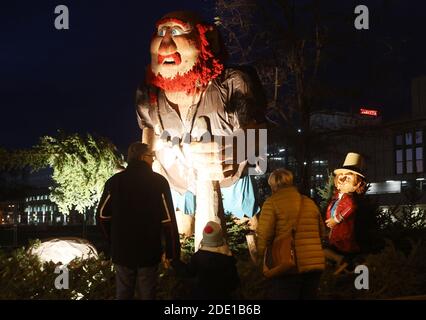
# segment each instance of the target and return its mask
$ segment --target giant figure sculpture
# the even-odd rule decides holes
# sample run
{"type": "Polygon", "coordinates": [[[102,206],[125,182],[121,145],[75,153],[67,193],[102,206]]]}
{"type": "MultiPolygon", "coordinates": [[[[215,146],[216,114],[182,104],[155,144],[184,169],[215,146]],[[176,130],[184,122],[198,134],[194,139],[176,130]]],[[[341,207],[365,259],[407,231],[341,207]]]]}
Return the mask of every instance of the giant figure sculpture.
{"type": "Polygon", "coordinates": [[[357,206],[356,198],[364,194],[367,189],[366,179],[363,173],[364,163],[363,157],[357,153],[349,152],[346,157],[344,163],[341,168],[334,170],[335,177],[334,182],[335,192],[327,208],[326,215],[326,225],[330,228],[329,239],[330,248],[324,250],[326,257],[338,263],[338,267],[335,274],[342,272],[347,266],[351,264],[353,259],[360,251],[360,247],[357,241],[355,226],[356,226],[357,206]]]}
{"type": "Polygon", "coordinates": [[[197,251],[202,235],[202,229],[208,221],[216,221],[224,225],[222,213],[227,211],[240,218],[244,216],[250,217],[257,213],[258,209],[252,180],[247,172],[248,164],[247,157],[237,159],[236,152],[224,152],[226,144],[217,143],[224,140],[212,138],[233,136],[237,131],[244,132],[251,128],[262,129],[264,105],[251,77],[240,69],[224,67],[224,52],[216,27],[205,24],[197,15],[190,12],[174,12],[166,15],[157,22],[156,29],[151,41],[151,63],[148,67],[145,81],[137,90],[137,114],[139,125],[142,130],[142,140],[153,148],[156,158],[153,169],[167,178],[172,189],[174,204],[176,209],[187,214],[195,214],[195,247],[197,251]]]}

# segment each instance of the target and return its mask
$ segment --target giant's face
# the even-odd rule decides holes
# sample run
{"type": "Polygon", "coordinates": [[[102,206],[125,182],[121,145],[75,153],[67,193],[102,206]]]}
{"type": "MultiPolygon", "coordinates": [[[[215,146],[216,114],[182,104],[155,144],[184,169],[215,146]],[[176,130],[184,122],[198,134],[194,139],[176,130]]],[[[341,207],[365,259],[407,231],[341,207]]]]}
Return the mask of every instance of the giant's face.
{"type": "Polygon", "coordinates": [[[199,53],[197,42],[197,33],[191,25],[175,19],[169,19],[159,23],[157,27],[157,31],[152,40],[150,48],[151,54],[151,69],[154,75],[156,76],[160,75],[165,78],[172,79],[178,74],[183,75],[192,69],[196,63],[199,53]]]}
{"type": "Polygon", "coordinates": [[[335,178],[335,185],[337,190],[342,193],[352,193],[356,191],[359,186],[359,180],[357,175],[351,172],[346,172],[348,173],[339,173],[335,178]]]}

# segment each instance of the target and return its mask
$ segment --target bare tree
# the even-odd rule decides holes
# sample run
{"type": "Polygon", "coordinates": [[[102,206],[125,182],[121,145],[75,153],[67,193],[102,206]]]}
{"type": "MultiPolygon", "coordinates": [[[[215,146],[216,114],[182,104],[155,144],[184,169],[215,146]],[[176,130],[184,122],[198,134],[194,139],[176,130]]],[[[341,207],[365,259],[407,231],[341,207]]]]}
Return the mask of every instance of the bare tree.
{"type": "Polygon", "coordinates": [[[301,183],[305,192],[309,190],[312,153],[311,154],[312,135],[310,125],[310,115],[317,105],[318,100],[317,85],[318,74],[322,60],[322,53],[325,37],[325,28],[322,24],[318,1],[314,0],[303,6],[297,6],[296,1],[284,0],[279,1],[237,0],[216,0],[216,21],[225,34],[231,60],[246,64],[250,63],[254,65],[265,88],[269,99],[267,114],[268,120],[280,128],[285,137],[286,143],[292,145],[296,153],[297,165],[296,175],[300,178],[301,183]]]}

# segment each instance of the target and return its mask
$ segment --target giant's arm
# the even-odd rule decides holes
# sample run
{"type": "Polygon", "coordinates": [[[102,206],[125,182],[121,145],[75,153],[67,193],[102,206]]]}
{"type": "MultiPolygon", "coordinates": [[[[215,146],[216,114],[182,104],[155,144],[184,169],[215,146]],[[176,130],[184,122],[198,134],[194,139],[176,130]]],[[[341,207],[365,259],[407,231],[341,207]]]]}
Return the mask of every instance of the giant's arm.
{"type": "Polygon", "coordinates": [[[150,110],[155,107],[151,102],[151,97],[150,97],[152,89],[145,85],[141,85],[137,90],[136,95],[136,112],[138,124],[142,132],[142,142],[148,144],[148,145],[152,151],[154,149],[155,141],[154,123],[150,115],[150,110]]]}
{"type": "Polygon", "coordinates": [[[339,222],[343,222],[343,221],[348,219],[354,215],[356,211],[356,204],[352,197],[353,196],[345,195],[345,198],[341,200],[339,204],[336,209],[336,215],[335,213],[336,218],[339,222]]]}
{"type": "MultiPolygon", "coordinates": [[[[227,113],[231,115],[231,124],[234,129],[234,133],[237,137],[242,135],[244,139],[237,139],[233,149],[233,159],[232,164],[233,168],[244,160],[248,160],[249,165],[258,173],[265,173],[266,169],[266,155],[267,137],[265,113],[266,107],[266,101],[262,87],[256,75],[251,74],[238,70],[231,72],[227,85],[229,92],[229,101],[227,105],[227,113]],[[238,143],[244,143],[244,146],[239,146],[238,143]],[[243,154],[241,150],[245,150],[243,154]]],[[[228,171],[230,166],[228,165],[228,171]]]]}

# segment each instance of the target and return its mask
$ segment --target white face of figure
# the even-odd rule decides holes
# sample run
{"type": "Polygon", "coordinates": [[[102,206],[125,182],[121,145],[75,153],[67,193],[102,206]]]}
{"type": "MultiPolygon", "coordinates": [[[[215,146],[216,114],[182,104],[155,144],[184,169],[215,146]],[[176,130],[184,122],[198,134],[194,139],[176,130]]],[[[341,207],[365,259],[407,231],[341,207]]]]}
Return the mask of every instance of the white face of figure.
{"type": "Polygon", "coordinates": [[[338,174],[335,181],[336,181],[336,187],[340,193],[351,193],[355,192],[358,187],[359,187],[358,180],[357,176],[355,174],[351,172],[346,172],[348,173],[342,173],[338,174]]]}
{"type": "Polygon", "coordinates": [[[162,77],[171,79],[178,74],[182,75],[191,70],[196,63],[199,53],[196,43],[196,33],[192,27],[188,24],[184,24],[174,20],[170,20],[162,23],[158,26],[156,35],[152,39],[150,48],[151,54],[151,66],[152,72],[156,75],[160,74],[162,77]]]}

